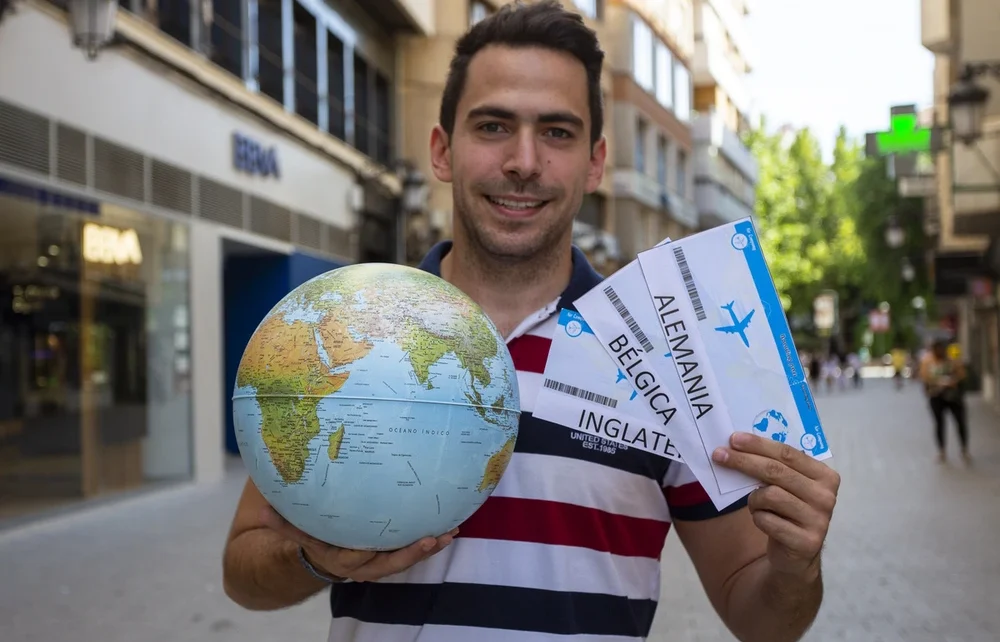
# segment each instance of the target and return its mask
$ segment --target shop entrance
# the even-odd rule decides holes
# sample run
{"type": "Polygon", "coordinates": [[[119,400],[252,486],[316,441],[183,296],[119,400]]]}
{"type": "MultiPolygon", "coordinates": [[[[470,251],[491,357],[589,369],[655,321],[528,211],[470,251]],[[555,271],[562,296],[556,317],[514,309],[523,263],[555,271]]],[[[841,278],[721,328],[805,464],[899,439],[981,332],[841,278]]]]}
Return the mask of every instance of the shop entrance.
{"type": "Polygon", "coordinates": [[[238,454],[232,410],[232,398],[238,367],[247,343],[262,319],[283,296],[302,283],[315,276],[344,264],[298,252],[285,254],[225,238],[223,242],[223,297],[225,381],[224,385],[225,431],[225,448],[228,453],[238,454]]]}

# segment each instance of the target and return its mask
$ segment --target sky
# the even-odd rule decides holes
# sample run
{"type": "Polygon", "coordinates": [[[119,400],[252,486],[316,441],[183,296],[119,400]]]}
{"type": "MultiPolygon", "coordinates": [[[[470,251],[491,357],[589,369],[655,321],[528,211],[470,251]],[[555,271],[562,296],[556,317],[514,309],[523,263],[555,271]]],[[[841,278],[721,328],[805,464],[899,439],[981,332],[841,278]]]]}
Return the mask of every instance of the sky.
{"type": "Polygon", "coordinates": [[[864,133],[888,129],[890,106],[915,103],[919,109],[933,105],[933,55],[920,45],[920,0],[753,0],[746,20],[751,49],[752,70],[747,78],[755,112],[765,115],[770,131],[784,124],[809,128],[818,138],[825,158],[829,159],[838,128],[843,124],[851,137],[863,139],[864,133]]]}

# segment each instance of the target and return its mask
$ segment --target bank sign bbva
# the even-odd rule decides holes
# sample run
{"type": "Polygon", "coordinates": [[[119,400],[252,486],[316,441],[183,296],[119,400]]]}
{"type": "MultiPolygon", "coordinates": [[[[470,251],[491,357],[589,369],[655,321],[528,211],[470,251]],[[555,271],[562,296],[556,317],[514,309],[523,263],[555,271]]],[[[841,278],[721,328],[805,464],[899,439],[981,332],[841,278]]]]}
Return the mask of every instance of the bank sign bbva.
{"type": "Polygon", "coordinates": [[[256,176],[280,178],[280,174],[277,153],[277,148],[273,146],[266,148],[258,142],[238,132],[233,132],[233,161],[235,170],[256,176]]]}

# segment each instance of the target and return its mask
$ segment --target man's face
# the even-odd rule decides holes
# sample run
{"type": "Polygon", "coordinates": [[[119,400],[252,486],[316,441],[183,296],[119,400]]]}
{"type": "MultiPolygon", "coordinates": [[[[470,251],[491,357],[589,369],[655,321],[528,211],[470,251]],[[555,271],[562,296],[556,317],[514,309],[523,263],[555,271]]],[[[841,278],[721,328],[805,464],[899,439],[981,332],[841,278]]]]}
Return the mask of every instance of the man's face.
{"type": "Polygon", "coordinates": [[[602,179],[606,150],[604,139],[592,146],[586,70],[572,55],[535,47],[513,48],[489,45],[474,56],[469,65],[465,87],[457,106],[454,132],[450,137],[438,126],[431,139],[433,171],[439,180],[452,183],[456,222],[471,244],[495,258],[513,260],[530,258],[569,241],[573,221],[585,194],[594,191],[602,179]]]}

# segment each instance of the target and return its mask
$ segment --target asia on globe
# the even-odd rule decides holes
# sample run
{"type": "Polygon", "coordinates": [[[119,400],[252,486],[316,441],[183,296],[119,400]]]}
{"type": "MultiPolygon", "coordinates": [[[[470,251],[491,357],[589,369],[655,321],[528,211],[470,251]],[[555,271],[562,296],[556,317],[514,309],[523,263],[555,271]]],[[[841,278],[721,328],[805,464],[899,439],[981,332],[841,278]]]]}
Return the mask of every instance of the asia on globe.
{"type": "Polygon", "coordinates": [[[478,305],[455,286],[423,270],[390,264],[357,264],[323,273],[289,292],[262,320],[246,346],[237,374],[233,402],[235,429],[241,456],[254,484],[280,515],[299,529],[328,544],[359,550],[395,550],[427,536],[439,536],[466,521],[495,489],[511,458],[518,431],[520,404],[515,368],[502,336],[478,305]]]}

